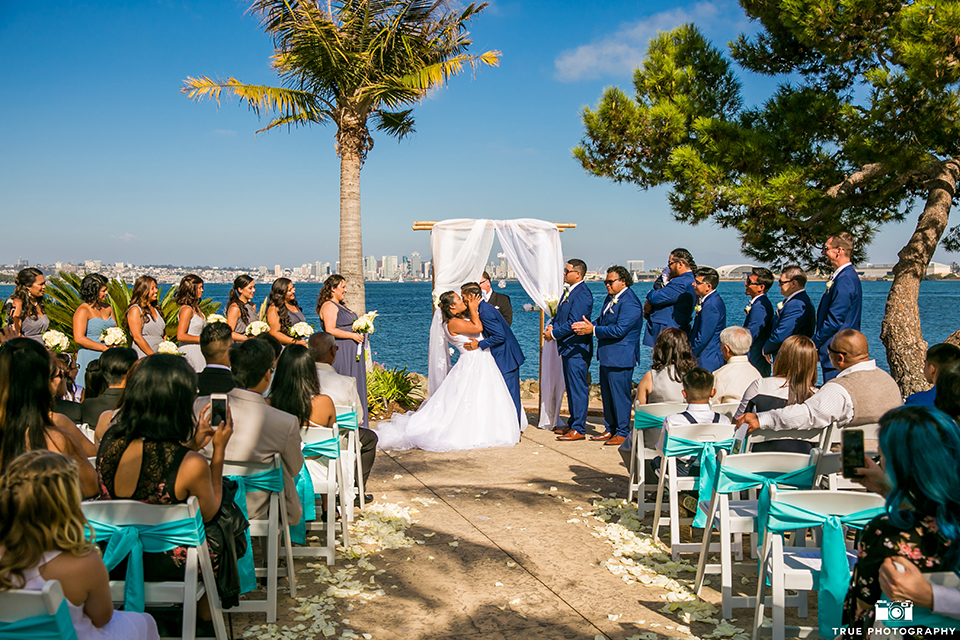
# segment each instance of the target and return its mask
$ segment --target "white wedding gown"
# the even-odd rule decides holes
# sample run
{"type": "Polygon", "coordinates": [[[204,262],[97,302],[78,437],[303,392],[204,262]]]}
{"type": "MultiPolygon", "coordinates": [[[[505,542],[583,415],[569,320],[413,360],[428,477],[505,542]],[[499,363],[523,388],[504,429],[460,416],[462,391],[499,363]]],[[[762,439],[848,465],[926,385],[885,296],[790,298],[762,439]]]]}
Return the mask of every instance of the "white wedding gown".
{"type": "Polygon", "coordinates": [[[493,357],[489,352],[481,349],[467,351],[463,346],[471,339],[482,339],[479,335],[451,335],[444,324],[445,337],[460,351],[460,357],[433,395],[425,401],[417,411],[393,415],[389,422],[382,422],[377,426],[378,448],[388,450],[418,449],[437,452],[493,447],[513,446],[520,441],[521,425],[513,400],[493,357]]]}

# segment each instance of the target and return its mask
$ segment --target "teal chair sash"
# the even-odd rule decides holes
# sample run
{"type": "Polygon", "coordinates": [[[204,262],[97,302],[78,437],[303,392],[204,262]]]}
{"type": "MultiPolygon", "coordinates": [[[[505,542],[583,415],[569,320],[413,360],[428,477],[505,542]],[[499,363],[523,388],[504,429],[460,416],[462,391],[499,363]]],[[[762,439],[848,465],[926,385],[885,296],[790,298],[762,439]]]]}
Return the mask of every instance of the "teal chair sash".
{"type": "Polygon", "coordinates": [[[109,571],[115,568],[124,558],[128,558],[125,580],[124,597],[124,609],[128,611],[143,612],[145,605],[143,559],[143,552],[160,553],[181,546],[199,546],[205,539],[205,532],[201,515],[198,511],[194,519],[188,518],[156,525],[116,525],[89,520],[89,524],[99,541],[108,543],[103,555],[103,561],[109,571]]]}
{"type": "MultiPolygon", "coordinates": [[[[306,544],[306,522],[316,520],[316,498],[312,480],[305,461],[296,479],[297,492],[302,506],[303,516],[298,524],[291,526],[291,538],[294,543],[301,544],[306,544]]],[[[321,456],[332,460],[340,457],[339,438],[335,437],[330,439],[317,442],[307,443],[302,446],[302,451],[304,458],[309,458],[321,456]]]]}
{"type": "Polygon", "coordinates": [[[758,532],[763,534],[770,503],[770,494],[767,488],[774,485],[779,488],[788,487],[796,489],[811,489],[815,477],[816,465],[812,465],[796,471],[782,473],[776,472],[763,472],[755,473],[722,465],[719,470],[716,489],[717,493],[728,494],[755,488],[761,488],[758,497],[758,532]]]}
{"type": "Polygon", "coordinates": [[[358,429],[359,425],[358,412],[353,410],[342,414],[338,414],[336,417],[337,427],[353,431],[358,429]]]}
{"type": "Polygon", "coordinates": [[[31,640],[78,640],[70,615],[66,599],[60,603],[55,614],[45,614],[10,622],[0,622],[0,640],[23,640],[27,637],[31,640]]]}
{"type": "Polygon", "coordinates": [[[663,426],[664,418],[650,415],[637,410],[634,415],[634,430],[640,430],[652,428],[660,428],[663,426]]]}
{"type": "MultiPolygon", "coordinates": [[[[700,474],[698,484],[698,504],[711,499],[717,471],[717,452],[721,449],[730,451],[734,443],[734,439],[712,442],[695,442],[672,436],[668,430],[665,434],[663,449],[664,456],[674,457],[692,455],[696,455],[700,468],[700,474]]],[[[702,528],[705,524],[706,518],[705,512],[698,507],[693,526],[702,528]]]]}
{"type": "MultiPolygon", "coordinates": [[[[926,627],[934,629],[960,629],[960,620],[935,613],[926,608],[920,607],[913,605],[912,620],[886,620],[882,622],[885,626],[894,628],[907,627],[926,627]]],[[[889,604],[889,600],[882,596],[878,604],[884,603],[889,604]]],[[[942,635],[950,635],[945,633],[942,635]]]]}
{"type": "Polygon", "coordinates": [[[876,517],[886,512],[884,507],[872,508],[844,516],[825,515],[780,502],[773,502],[769,504],[767,530],[777,533],[810,527],[822,526],[821,563],[818,594],[818,617],[819,633],[822,638],[834,637],[840,633],[843,603],[850,583],[851,573],[844,542],[843,525],[861,529],[876,517]]]}
{"type": "MultiPolygon", "coordinates": [[[[237,482],[238,486],[235,495],[235,502],[240,508],[245,517],[249,519],[247,501],[247,491],[269,491],[283,494],[283,480],[281,468],[277,467],[258,474],[246,476],[232,475],[226,477],[237,482]]],[[[247,551],[238,561],[238,568],[240,576],[240,587],[241,593],[247,593],[257,589],[256,575],[249,529],[244,533],[247,540],[247,551]]],[[[286,508],[282,500],[281,500],[280,508],[286,508]]]]}

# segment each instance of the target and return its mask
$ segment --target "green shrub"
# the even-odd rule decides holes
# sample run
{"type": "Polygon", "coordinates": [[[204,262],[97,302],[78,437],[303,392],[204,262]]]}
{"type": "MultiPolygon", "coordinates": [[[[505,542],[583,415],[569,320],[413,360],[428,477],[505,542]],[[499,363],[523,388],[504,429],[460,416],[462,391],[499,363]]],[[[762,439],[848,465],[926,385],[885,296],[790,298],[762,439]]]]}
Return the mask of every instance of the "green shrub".
{"type": "Polygon", "coordinates": [[[417,382],[412,374],[407,373],[407,367],[388,369],[375,362],[367,374],[368,411],[373,415],[385,412],[391,403],[396,403],[405,409],[414,407],[422,398],[417,382]]]}

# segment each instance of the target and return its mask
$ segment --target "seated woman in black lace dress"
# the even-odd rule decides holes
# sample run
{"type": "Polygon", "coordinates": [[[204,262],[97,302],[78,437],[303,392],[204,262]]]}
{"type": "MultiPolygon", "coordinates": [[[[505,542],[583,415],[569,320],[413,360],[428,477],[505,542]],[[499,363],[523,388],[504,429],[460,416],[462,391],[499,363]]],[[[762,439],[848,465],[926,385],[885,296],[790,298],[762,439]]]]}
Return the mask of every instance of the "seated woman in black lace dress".
{"type": "MultiPolygon", "coordinates": [[[[202,410],[199,425],[194,422],[192,407],[197,394],[197,375],[182,356],[157,354],[142,359],[128,378],[122,403],[101,441],[97,461],[103,499],[128,499],[160,505],[184,503],[191,496],[197,496],[202,517],[205,523],[214,519],[220,509],[224,452],[233,430],[232,421],[228,411],[227,421],[215,430],[210,426],[210,404],[202,410]],[[213,455],[209,462],[197,452],[213,439],[213,455]]],[[[182,579],[186,557],[185,549],[180,547],[163,553],[144,553],[144,574],[151,580],[182,579]]],[[[209,620],[209,610],[204,599],[198,613],[209,620]]],[[[122,563],[111,573],[124,574],[126,563],[122,563]]],[[[214,572],[219,571],[219,557],[213,556],[214,572]]]]}

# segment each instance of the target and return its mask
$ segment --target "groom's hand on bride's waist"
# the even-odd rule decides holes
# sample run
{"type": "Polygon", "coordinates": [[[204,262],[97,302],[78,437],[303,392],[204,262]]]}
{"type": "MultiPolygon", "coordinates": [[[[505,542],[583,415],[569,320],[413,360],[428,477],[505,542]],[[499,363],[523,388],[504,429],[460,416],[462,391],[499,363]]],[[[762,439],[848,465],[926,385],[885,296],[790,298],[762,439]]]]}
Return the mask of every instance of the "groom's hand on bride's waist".
{"type": "Polygon", "coordinates": [[[465,350],[472,351],[478,349],[479,347],[478,341],[475,339],[470,339],[464,346],[465,350]]]}

